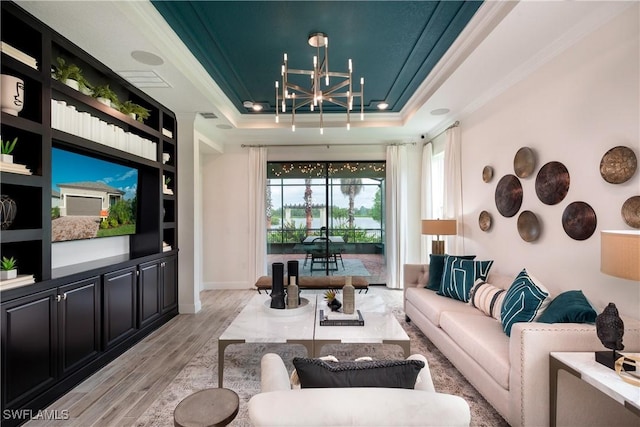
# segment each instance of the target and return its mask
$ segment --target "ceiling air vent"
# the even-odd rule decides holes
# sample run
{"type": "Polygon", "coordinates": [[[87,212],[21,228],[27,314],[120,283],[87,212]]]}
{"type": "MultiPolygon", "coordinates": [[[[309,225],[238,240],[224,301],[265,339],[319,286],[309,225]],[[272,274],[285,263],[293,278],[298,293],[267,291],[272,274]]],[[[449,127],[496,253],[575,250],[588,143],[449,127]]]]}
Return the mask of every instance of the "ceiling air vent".
{"type": "Polygon", "coordinates": [[[201,112],[199,113],[203,118],[208,119],[216,119],[217,117],[214,113],[210,112],[201,112]]]}
{"type": "Polygon", "coordinates": [[[149,70],[147,71],[118,71],[117,73],[128,81],[135,86],[139,88],[168,88],[172,86],[153,70],[149,70]]]}

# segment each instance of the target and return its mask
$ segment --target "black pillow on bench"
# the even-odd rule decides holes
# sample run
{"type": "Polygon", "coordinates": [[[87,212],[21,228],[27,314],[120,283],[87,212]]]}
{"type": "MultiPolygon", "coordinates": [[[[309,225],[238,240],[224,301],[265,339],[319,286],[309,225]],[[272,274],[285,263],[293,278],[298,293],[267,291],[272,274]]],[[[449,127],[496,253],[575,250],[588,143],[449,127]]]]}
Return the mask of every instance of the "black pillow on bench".
{"type": "Polygon", "coordinates": [[[326,362],[319,359],[294,357],[293,363],[299,377],[301,388],[329,388],[352,387],[377,387],[413,389],[419,372],[425,365],[423,361],[417,360],[396,360],[348,362],[326,362]]]}

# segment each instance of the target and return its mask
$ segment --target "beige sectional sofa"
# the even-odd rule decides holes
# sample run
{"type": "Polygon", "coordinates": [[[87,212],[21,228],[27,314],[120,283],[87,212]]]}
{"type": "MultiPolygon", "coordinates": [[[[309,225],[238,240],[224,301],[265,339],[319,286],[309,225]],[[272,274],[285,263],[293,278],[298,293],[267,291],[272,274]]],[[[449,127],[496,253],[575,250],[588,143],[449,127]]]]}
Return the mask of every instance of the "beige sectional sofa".
{"type": "MultiPolygon", "coordinates": [[[[442,296],[424,287],[428,280],[429,266],[424,264],[405,264],[404,269],[404,307],[406,316],[451,362],[503,417],[513,426],[549,426],[549,351],[595,351],[604,349],[596,334],[595,326],[591,324],[563,323],[552,324],[540,323],[515,323],[509,338],[503,331],[500,321],[486,315],[467,303],[442,296]]],[[[640,350],[640,321],[624,318],[625,323],[624,350],[635,351],[640,350]]],[[[487,281],[496,286],[507,289],[515,277],[490,273],[487,281]]],[[[616,425],[616,415],[625,409],[620,409],[615,413],[606,413],[607,425],[616,425]]],[[[573,411],[580,411],[580,405],[576,405],[573,411]]],[[[621,413],[626,421],[628,414],[621,413]]]]}

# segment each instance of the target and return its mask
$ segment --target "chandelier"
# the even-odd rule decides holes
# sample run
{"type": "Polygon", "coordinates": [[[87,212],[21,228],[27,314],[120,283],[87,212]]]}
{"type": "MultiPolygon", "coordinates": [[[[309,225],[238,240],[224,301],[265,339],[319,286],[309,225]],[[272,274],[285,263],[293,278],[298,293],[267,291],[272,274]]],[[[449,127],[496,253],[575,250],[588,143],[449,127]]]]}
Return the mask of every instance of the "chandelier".
{"type": "Polygon", "coordinates": [[[280,83],[275,81],[276,105],[276,123],[279,123],[279,109],[283,114],[290,110],[292,131],[295,131],[295,118],[296,110],[308,106],[311,112],[318,110],[320,119],[320,133],[323,134],[323,103],[327,102],[346,108],[347,119],[346,128],[350,130],[350,118],[353,107],[353,98],[360,97],[360,119],[364,121],[364,107],[363,96],[364,78],[360,78],[360,92],[354,92],[352,85],[352,60],[348,59],[348,72],[329,71],[328,46],[328,36],[324,33],[319,32],[310,34],[308,40],[309,45],[316,48],[316,54],[313,58],[313,70],[289,69],[287,54],[284,52],[284,62],[281,69],[282,81],[282,91],[280,92],[280,83]],[[290,74],[310,75],[310,88],[305,88],[289,80],[290,74]],[[324,47],[323,59],[320,59],[320,51],[324,47]]]}

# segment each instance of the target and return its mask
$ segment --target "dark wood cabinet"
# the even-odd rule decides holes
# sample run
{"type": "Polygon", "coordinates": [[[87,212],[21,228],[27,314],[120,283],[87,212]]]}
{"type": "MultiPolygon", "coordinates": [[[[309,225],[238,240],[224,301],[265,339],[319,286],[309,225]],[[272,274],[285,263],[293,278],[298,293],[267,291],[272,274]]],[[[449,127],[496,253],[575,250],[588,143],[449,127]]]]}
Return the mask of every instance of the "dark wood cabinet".
{"type": "Polygon", "coordinates": [[[20,275],[32,276],[35,283],[15,288],[0,287],[1,373],[2,426],[16,425],[26,420],[4,419],[5,410],[39,410],[121,354],[146,335],[176,315],[178,306],[177,275],[178,250],[177,203],[177,121],[172,112],[87,53],[23,10],[17,2],[1,1],[0,30],[3,44],[18,51],[3,46],[0,63],[1,73],[24,80],[24,108],[16,115],[0,112],[0,133],[5,141],[19,138],[14,153],[14,163],[26,166],[28,174],[0,171],[0,193],[15,200],[18,213],[12,224],[0,231],[0,256],[17,258],[20,275]],[[52,153],[56,148],[129,166],[138,170],[136,232],[129,236],[128,253],[107,255],[95,253],[82,263],[57,265],[53,262],[52,215],[55,205],[52,184],[52,153]],[[122,101],[130,100],[148,109],[150,117],[140,122],[51,77],[51,68],[59,57],[78,66],[92,85],[109,84],[122,101]],[[120,132],[134,136],[143,145],[118,146],[86,132],[85,126],[62,126],[59,108],[62,103],[71,109],[120,132]]]}
{"type": "Polygon", "coordinates": [[[121,341],[134,333],[137,328],[137,294],[136,267],[109,273],[104,275],[103,284],[104,284],[103,303],[103,323],[104,345],[105,349],[121,341]]]}
{"type": "Polygon", "coordinates": [[[161,264],[162,308],[162,314],[177,309],[178,300],[177,277],[177,256],[171,256],[164,259],[161,264]]]}
{"type": "Polygon", "coordinates": [[[139,278],[138,282],[139,294],[139,327],[143,328],[160,316],[161,312],[161,293],[162,289],[161,282],[161,262],[151,262],[149,263],[141,264],[139,268],[139,278]]]}
{"type": "Polygon", "coordinates": [[[2,398],[3,408],[18,405],[51,386],[55,383],[56,379],[58,305],[57,300],[58,294],[55,289],[38,293],[1,304],[2,340],[1,354],[2,358],[2,398]]]}
{"type": "Polygon", "coordinates": [[[92,277],[85,280],[60,287],[58,295],[60,296],[58,329],[59,327],[60,359],[60,375],[64,376],[80,367],[86,362],[96,356],[101,351],[101,285],[99,277],[92,277]]]}

